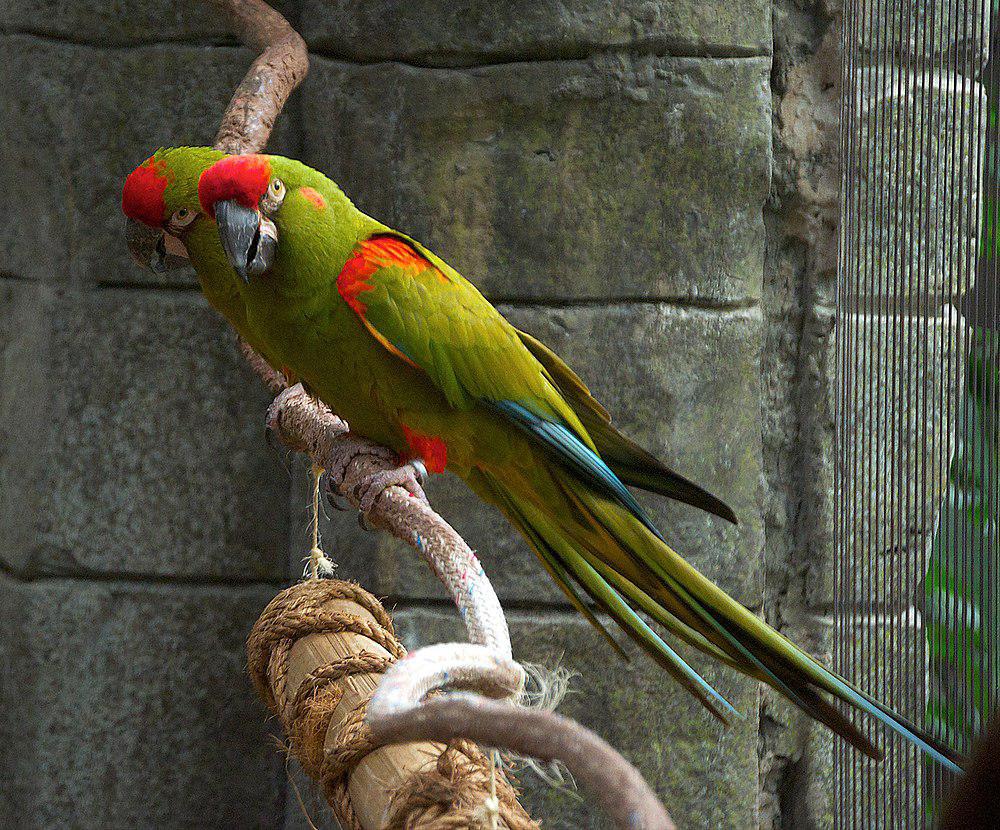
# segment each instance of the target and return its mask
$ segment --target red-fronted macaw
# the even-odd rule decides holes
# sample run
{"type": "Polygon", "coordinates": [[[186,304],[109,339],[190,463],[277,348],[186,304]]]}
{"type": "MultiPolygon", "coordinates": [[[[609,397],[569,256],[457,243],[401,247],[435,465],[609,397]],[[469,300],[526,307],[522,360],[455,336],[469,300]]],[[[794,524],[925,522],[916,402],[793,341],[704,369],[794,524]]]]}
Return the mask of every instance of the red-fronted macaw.
{"type": "MultiPolygon", "coordinates": [[[[205,225],[214,220],[243,297],[243,324],[273,361],[288,368],[359,433],[400,453],[399,482],[414,484],[412,461],[435,473],[448,469],[462,478],[482,499],[496,506],[523,535],[574,606],[613,643],[584,600],[580,590],[713,713],[724,721],[733,710],[636,612],[644,612],[674,635],[744,673],[768,683],[863,752],[878,759],[882,753],[825,697],[826,693],[872,715],[952,769],[958,769],[954,753],[867,694],[833,674],[704,577],[671,548],[626,486],[631,485],[682,500],[733,521],[736,517],[722,502],[677,474],[615,430],[604,408],[571,369],[539,341],[513,327],[465,278],[421,244],[360,212],[330,179],[296,161],[275,156],[223,157],[201,175],[198,190],[205,225]]],[[[176,204],[165,201],[161,213],[165,221],[176,204]]]]}

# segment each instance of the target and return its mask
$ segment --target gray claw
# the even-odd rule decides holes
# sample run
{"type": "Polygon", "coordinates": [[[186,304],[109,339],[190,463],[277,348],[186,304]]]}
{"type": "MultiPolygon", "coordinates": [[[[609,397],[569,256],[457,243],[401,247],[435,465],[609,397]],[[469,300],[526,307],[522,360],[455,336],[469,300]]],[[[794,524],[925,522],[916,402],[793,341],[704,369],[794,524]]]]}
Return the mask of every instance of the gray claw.
{"type": "Polygon", "coordinates": [[[420,459],[414,459],[409,462],[414,471],[414,476],[417,482],[421,485],[425,483],[428,477],[428,472],[424,462],[420,459]]]}
{"type": "Polygon", "coordinates": [[[321,491],[325,496],[328,504],[334,509],[341,512],[346,510],[350,507],[343,499],[333,481],[329,471],[325,471],[321,474],[319,484],[321,491]]]}
{"type": "Polygon", "coordinates": [[[398,486],[407,490],[413,497],[418,498],[426,504],[427,500],[413,464],[407,463],[395,469],[387,470],[375,474],[356,488],[354,494],[359,503],[359,508],[362,513],[368,513],[373,507],[380,495],[388,488],[392,486],[398,486]]]}

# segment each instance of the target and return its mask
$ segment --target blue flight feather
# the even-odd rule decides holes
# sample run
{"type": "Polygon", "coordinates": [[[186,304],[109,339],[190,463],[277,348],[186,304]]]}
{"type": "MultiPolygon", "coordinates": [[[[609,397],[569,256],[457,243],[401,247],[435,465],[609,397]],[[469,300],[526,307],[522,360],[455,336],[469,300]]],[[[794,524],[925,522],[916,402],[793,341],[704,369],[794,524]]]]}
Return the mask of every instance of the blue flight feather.
{"type": "Polygon", "coordinates": [[[571,468],[586,480],[616,500],[639,520],[660,540],[664,542],[663,536],[633,495],[602,459],[563,424],[547,420],[531,412],[519,403],[508,400],[492,402],[492,406],[506,416],[520,429],[538,439],[571,468]]]}

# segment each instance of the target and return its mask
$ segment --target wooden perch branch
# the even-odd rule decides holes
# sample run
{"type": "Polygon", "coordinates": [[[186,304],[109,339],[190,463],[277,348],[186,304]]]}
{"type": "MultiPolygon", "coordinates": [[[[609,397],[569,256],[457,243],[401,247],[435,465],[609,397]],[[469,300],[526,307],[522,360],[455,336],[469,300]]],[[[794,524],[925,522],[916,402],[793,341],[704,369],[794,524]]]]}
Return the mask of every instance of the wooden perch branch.
{"type": "Polygon", "coordinates": [[[260,54],[236,90],[224,114],[215,142],[215,148],[227,153],[238,154],[260,152],[265,146],[278,116],[290,95],[308,73],[308,54],[305,42],[280,14],[260,0],[210,0],[227,17],[234,32],[243,43],[260,54]]]}

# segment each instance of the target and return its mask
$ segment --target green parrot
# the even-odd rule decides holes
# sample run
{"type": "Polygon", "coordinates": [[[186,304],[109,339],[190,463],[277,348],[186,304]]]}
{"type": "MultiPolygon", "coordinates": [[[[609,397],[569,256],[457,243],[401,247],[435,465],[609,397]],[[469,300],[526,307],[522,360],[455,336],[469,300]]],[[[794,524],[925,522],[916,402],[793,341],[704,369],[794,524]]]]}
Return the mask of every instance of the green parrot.
{"type": "Polygon", "coordinates": [[[128,217],[174,238],[170,248],[186,247],[196,269],[212,228],[213,275],[199,277],[230,298],[233,287],[243,299],[214,305],[238,307],[230,321],[275,365],[283,366],[351,425],[352,431],[399,452],[400,466],[361,500],[364,509],[387,483],[399,483],[420,494],[417,470],[457,473],[481,499],[496,506],[521,533],[569,600],[616,648],[621,649],[585,601],[587,597],[713,714],[724,722],[736,711],[639,615],[642,611],[676,637],[745,674],[765,682],[869,756],[881,759],[882,753],[825,695],[868,713],[954,771],[962,761],[955,753],[872,697],[832,673],[703,576],[672,549],[627,487],[634,486],[688,503],[734,522],[736,517],[723,502],[676,473],[620,433],[581,379],[551,349],[513,326],[459,273],[415,240],[361,213],[328,177],[296,161],[276,156],[225,156],[204,169],[204,150],[160,150],[148,163],[155,171],[127,181],[122,203],[128,217]],[[180,209],[199,211],[199,218],[175,233],[173,218],[180,209]],[[231,264],[231,277],[216,276],[218,246],[231,264]],[[190,204],[193,176],[197,175],[198,207],[190,204]],[[189,164],[173,156],[199,158],[189,164]]]}

